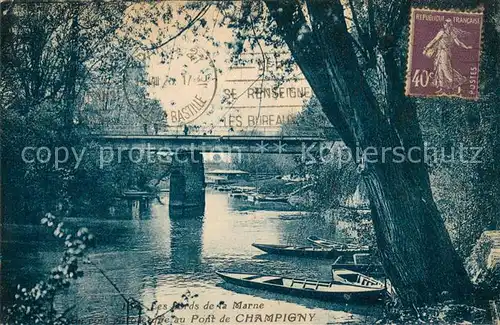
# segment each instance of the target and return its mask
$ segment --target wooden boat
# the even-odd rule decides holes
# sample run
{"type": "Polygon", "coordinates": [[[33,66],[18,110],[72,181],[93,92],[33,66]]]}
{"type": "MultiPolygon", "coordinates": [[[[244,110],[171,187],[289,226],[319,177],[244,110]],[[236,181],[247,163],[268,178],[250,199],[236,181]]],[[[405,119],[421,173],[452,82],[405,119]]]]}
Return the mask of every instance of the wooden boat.
{"type": "Polygon", "coordinates": [[[342,254],[370,253],[370,247],[356,244],[338,242],[324,239],[320,238],[316,236],[310,236],[306,239],[314,245],[319,247],[335,249],[342,252],[342,254]]]}
{"type": "Polygon", "coordinates": [[[332,269],[332,276],[333,282],[346,285],[359,286],[365,288],[375,288],[385,290],[386,288],[385,284],[373,278],[357,272],[345,269],[332,269]]]}
{"type": "Polygon", "coordinates": [[[271,196],[259,195],[261,196],[256,196],[256,200],[262,202],[276,202],[287,203],[288,201],[288,197],[286,196],[271,196]]]}
{"type": "Polygon", "coordinates": [[[346,269],[357,272],[373,276],[384,276],[385,274],[384,270],[381,263],[374,258],[373,255],[365,253],[360,253],[358,254],[352,254],[342,255],[338,257],[332,265],[332,270],[337,269],[346,269]]]}
{"type": "Polygon", "coordinates": [[[273,275],[263,275],[257,274],[219,271],[215,273],[220,276],[224,281],[237,285],[245,287],[259,289],[301,297],[325,300],[330,301],[346,301],[359,302],[378,301],[384,294],[386,288],[373,284],[362,285],[359,283],[353,283],[345,284],[345,280],[341,278],[341,282],[316,280],[310,279],[302,279],[273,275]]]}
{"type": "Polygon", "coordinates": [[[229,193],[230,198],[231,197],[238,198],[245,198],[245,199],[247,198],[247,194],[242,192],[233,192],[229,193]]]}
{"type": "Polygon", "coordinates": [[[302,246],[284,245],[264,244],[260,244],[254,243],[251,245],[267,253],[272,254],[276,254],[290,256],[296,256],[313,258],[317,258],[332,259],[336,258],[340,254],[335,250],[330,248],[326,248],[311,246],[302,246]]]}

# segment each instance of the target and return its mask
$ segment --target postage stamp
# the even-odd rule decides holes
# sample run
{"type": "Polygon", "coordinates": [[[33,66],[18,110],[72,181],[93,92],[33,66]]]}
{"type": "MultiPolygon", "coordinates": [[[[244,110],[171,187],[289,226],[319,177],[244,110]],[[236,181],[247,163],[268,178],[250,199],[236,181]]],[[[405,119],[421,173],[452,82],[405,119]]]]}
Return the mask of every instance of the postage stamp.
{"type": "Polygon", "coordinates": [[[405,92],[407,96],[430,97],[437,97],[441,96],[456,97],[467,99],[479,99],[478,87],[483,18],[483,12],[465,12],[412,8],[410,25],[409,48],[406,79],[406,88],[405,92]]]}

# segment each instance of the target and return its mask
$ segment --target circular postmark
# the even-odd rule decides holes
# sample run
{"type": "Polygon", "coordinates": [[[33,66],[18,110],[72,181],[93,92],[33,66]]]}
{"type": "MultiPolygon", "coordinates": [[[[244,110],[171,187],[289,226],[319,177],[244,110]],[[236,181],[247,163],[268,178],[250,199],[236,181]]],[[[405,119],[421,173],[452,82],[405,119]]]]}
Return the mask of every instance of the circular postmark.
{"type": "Polygon", "coordinates": [[[141,53],[136,57],[130,58],[127,64],[123,78],[123,91],[127,106],[144,122],[156,123],[161,120],[168,126],[180,126],[191,123],[204,114],[211,105],[217,90],[217,71],[214,62],[207,51],[197,46],[187,49],[174,49],[168,56],[168,61],[165,55],[151,55],[147,57],[141,53]]]}
{"type": "Polygon", "coordinates": [[[211,104],[216,94],[217,86],[217,71],[215,65],[208,52],[199,47],[194,47],[188,50],[177,53],[164,67],[164,76],[161,87],[154,94],[162,103],[163,108],[166,112],[168,124],[174,126],[183,125],[191,123],[204,114],[211,104]]]}

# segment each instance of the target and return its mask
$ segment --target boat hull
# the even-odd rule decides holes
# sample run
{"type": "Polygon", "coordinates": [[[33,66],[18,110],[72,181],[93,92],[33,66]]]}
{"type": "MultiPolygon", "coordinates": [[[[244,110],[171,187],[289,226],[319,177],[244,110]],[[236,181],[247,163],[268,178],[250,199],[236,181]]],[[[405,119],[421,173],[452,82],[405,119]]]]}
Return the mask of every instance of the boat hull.
{"type": "Polygon", "coordinates": [[[369,247],[365,246],[353,247],[357,245],[344,244],[330,241],[319,238],[314,236],[311,236],[306,239],[310,242],[315,246],[324,248],[328,248],[336,250],[340,255],[351,255],[363,253],[369,253],[370,251],[369,247]]]}
{"type": "Polygon", "coordinates": [[[288,198],[286,197],[257,197],[257,201],[262,202],[273,202],[282,203],[286,203],[288,202],[288,198]]]}
{"type": "MultiPolygon", "coordinates": [[[[345,291],[333,292],[317,291],[309,289],[303,289],[265,283],[249,281],[249,280],[240,279],[230,276],[223,272],[216,272],[218,276],[227,282],[239,286],[255,289],[284,294],[298,297],[329,301],[363,303],[371,303],[380,301],[384,294],[384,290],[375,290],[359,292],[351,292],[345,291]]],[[[300,283],[301,279],[295,280],[300,283]]]]}
{"type": "Polygon", "coordinates": [[[385,273],[383,267],[378,265],[374,265],[360,264],[356,265],[350,264],[333,264],[331,269],[346,269],[364,274],[371,275],[371,276],[380,277],[385,275],[385,273]]]}
{"type": "Polygon", "coordinates": [[[322,259],[332,259],[336,258],[339,254],[335,250],[318,248],[306,247],[310,249],[302,249],[299,247],[275,245],[257,244],[253,243],[255,244],[251,245],[267,253],[279,255],[300,257],[322,259]]]}

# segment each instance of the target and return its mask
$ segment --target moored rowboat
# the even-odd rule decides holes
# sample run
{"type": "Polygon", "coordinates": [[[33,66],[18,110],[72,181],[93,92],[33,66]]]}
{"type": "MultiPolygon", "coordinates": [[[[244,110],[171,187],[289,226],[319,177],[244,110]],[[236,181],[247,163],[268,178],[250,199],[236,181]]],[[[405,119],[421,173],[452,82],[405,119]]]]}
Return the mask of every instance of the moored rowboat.
{"type": "Polygon", "coordinates": [[[357,254],[352,254],[342,255],[338,257],[332,265],[332,270],[337,269],[346,269],[364,274],[371,275],[376,277],[385,275],[384,270],[380,262],[370,254],[366,253],[361,253],[357,254]]]}
{"type": "Polygon", "coordinates": [[[295,256],[315,258],[320,258],[331,259],[336,258],[339,254],[337,251],[329,248],[316,247],[312,246],[302,246],[284,245],[264,244],[260,244],[254,243],[251,245],[267,253],[272,254],[276,254],[288,256],[295,256]]]}
{"type": "Polygon", "coordinates": [[[371,277],[361,274],[361,273],[345,269],[332,269],[332,278],[335,283],[365,287],[372,288],[385,289],[385,285],[381,282],[371,277]]]}
{"type": "Polygon", "coordinates": [[[263,196],[258,196],[256,197],[257,201],[264,202],[279,202],[284,203],[288,202],[288,197],[286,196],[269,196],[261,195],[263,196]]]}
{"type": "Polygon", "coordinates": [[[263,275],[259,274],[219,271],[215,273],[220,276],[224,281],[237,285],[245,287],[259,289],[302,297],[331,301],[346,301],[359,302],[378,301],[383,295],[386,289],[377,285],[345,284],[340,282],[330,281],[324,281],[308,279],[299,279],[274,275],[263,275]]]}
{"type": "Polygon", "coordinates": [[[315,236],[310,236],[306,239],[314,245],[319,247],[335,249],[344,253],[342,254],[347,254],[366,253],[370,252],[370,247],[356,244],[345,243],[328,240],[315,236]]]}

